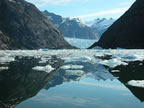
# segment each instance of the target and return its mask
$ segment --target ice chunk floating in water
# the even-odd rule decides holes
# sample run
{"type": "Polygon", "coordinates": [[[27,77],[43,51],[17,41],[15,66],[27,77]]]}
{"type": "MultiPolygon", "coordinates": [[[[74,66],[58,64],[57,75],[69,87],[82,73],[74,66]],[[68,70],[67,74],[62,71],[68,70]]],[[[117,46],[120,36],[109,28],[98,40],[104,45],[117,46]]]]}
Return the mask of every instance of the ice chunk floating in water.
{"type": "Polygon", "coordinates": [[[144,80],[132,80],[128,82],[128,85],[136,87],[139,87],[144,88],[144,80]]]}
{"type": "Polygon", "coordinates": [[[33,70],[42,71],[49,73],[55,69],[50,65],[46,65],[48,66],[37,66],[32,68],[33,70]]]}

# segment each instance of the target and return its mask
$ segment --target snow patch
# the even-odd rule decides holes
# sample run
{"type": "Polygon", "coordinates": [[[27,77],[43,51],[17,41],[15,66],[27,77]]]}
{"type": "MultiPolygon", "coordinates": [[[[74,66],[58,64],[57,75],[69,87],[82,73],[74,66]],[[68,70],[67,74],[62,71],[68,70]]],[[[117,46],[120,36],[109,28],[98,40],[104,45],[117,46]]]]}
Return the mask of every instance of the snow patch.
{"type": "Polygon", "coordinates": [[[53,20],[52,16],[48,16],[48,19],[53,20]]]}

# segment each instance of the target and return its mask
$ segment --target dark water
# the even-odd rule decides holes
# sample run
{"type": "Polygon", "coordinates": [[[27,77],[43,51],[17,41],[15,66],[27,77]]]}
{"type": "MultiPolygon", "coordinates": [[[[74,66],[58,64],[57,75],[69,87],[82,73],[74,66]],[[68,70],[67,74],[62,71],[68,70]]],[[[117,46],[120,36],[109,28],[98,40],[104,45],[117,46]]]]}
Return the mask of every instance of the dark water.
{"type": "MultiPolygon", "coordinates": [[[[0,64],[1,67],[6,66],[10,68],[5,70],[0,70],[0,108],[13,108],[11,107],[20,108],[143,108],[144,106],[144,88],[140,87],[136,87],[128,85],[127,82],[131,80],[144,80],[144,76],[143,72],[144,68],[143,61],[138,61],[128,62],[128,66],[121,65],[114,68],[110,68],[110,67],[98,64],[91,64],[87,62],[74,62],[64,63],[64,61],[54,56],[50,60],[45,63],[39,63],[39,59],[27,57],[22,58],[16,57],[16,61],[11,62],[6,64],[0,64]],[[55,69],[48,73],[46,72],[33,70],[32,68],[39,65],[43,66],[46,64],[50,64],[55,69]],[[74,69],[68,73],[66,69],[60,68],[64,65],[69,65],[67,64],[78,65],[82,65],[85,67],[78,72],[74,69]],[[119,72],[113,73],[113,70],[119,70],[119,72]]],[[[102,59],[109,59],[109,57],[101,58],[102,59]]]]}

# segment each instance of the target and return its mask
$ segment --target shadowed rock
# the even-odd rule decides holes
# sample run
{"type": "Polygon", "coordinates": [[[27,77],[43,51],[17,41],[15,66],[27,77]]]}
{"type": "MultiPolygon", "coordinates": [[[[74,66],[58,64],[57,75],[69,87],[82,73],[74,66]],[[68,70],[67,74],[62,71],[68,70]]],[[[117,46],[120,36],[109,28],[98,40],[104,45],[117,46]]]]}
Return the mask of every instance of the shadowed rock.
{"type": "Polygon", "coordinates": [[[4,35],[0,35],[0,49],[33,49],[48,48],[50,49],[75,48],[70,45],[64,40],[63,36],[59,30],[55,27],[53,25],[44,14],[40,12],[34,5],[23,0],[0,0],[0,29],[3,34],[4,35]],[[13,42],[12,44],[9,40],[12,40],[13,42]]]}
{"type": "Polygon", "coordinates": [[[45,63],[39,63],[40,60],[35,58],[23,57],[25,58],[16,58],[16,61],[12,62],[8,64],[0,64],[0,66],[6,66],[10,68],[7,70],[0,70],[0,108],[12,108],[16,105],[25,100],[34,96],[50,81],[59,69],[63,64],[64,61],[60,59],[54,57],[49,61],[48,61],[45,63]],[[38,66],[42,66],[49,65],[49,64],[55,69],[49,72],[51,73],[49,73],[42,71],[37,71],[32,69],[33,67],[38,66]],[[54,61],[58,61],[54,63],[51,62],[54,61]]]}
{"type": "Polygon", "coordinates": [[[120,48],[137,49],[143,49],[144,47],[144,29],[143,31],[144,25],[144,0],[136,0],[136,1],[127,12],[123,15],[111,26],[109,28],[102,36],[99,41],[94,44],[90,47],[88,48],[92,48],[96,46],[99,46],[103,48],[120,48]]]}

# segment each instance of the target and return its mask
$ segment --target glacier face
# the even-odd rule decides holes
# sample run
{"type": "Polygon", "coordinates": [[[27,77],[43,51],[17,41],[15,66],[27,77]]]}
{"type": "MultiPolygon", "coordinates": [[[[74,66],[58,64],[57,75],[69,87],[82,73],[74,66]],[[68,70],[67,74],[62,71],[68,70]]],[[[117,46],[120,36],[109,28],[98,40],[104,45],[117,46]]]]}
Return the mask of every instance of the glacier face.
{"type": "Polygon", "coordinates": [[[90,39],[86,39],[72,38],[64,37],[64,38],[70,45],[75,46],[78,48],[82,49],[86,49],[87,48],[99,40],[90,39]]]}

